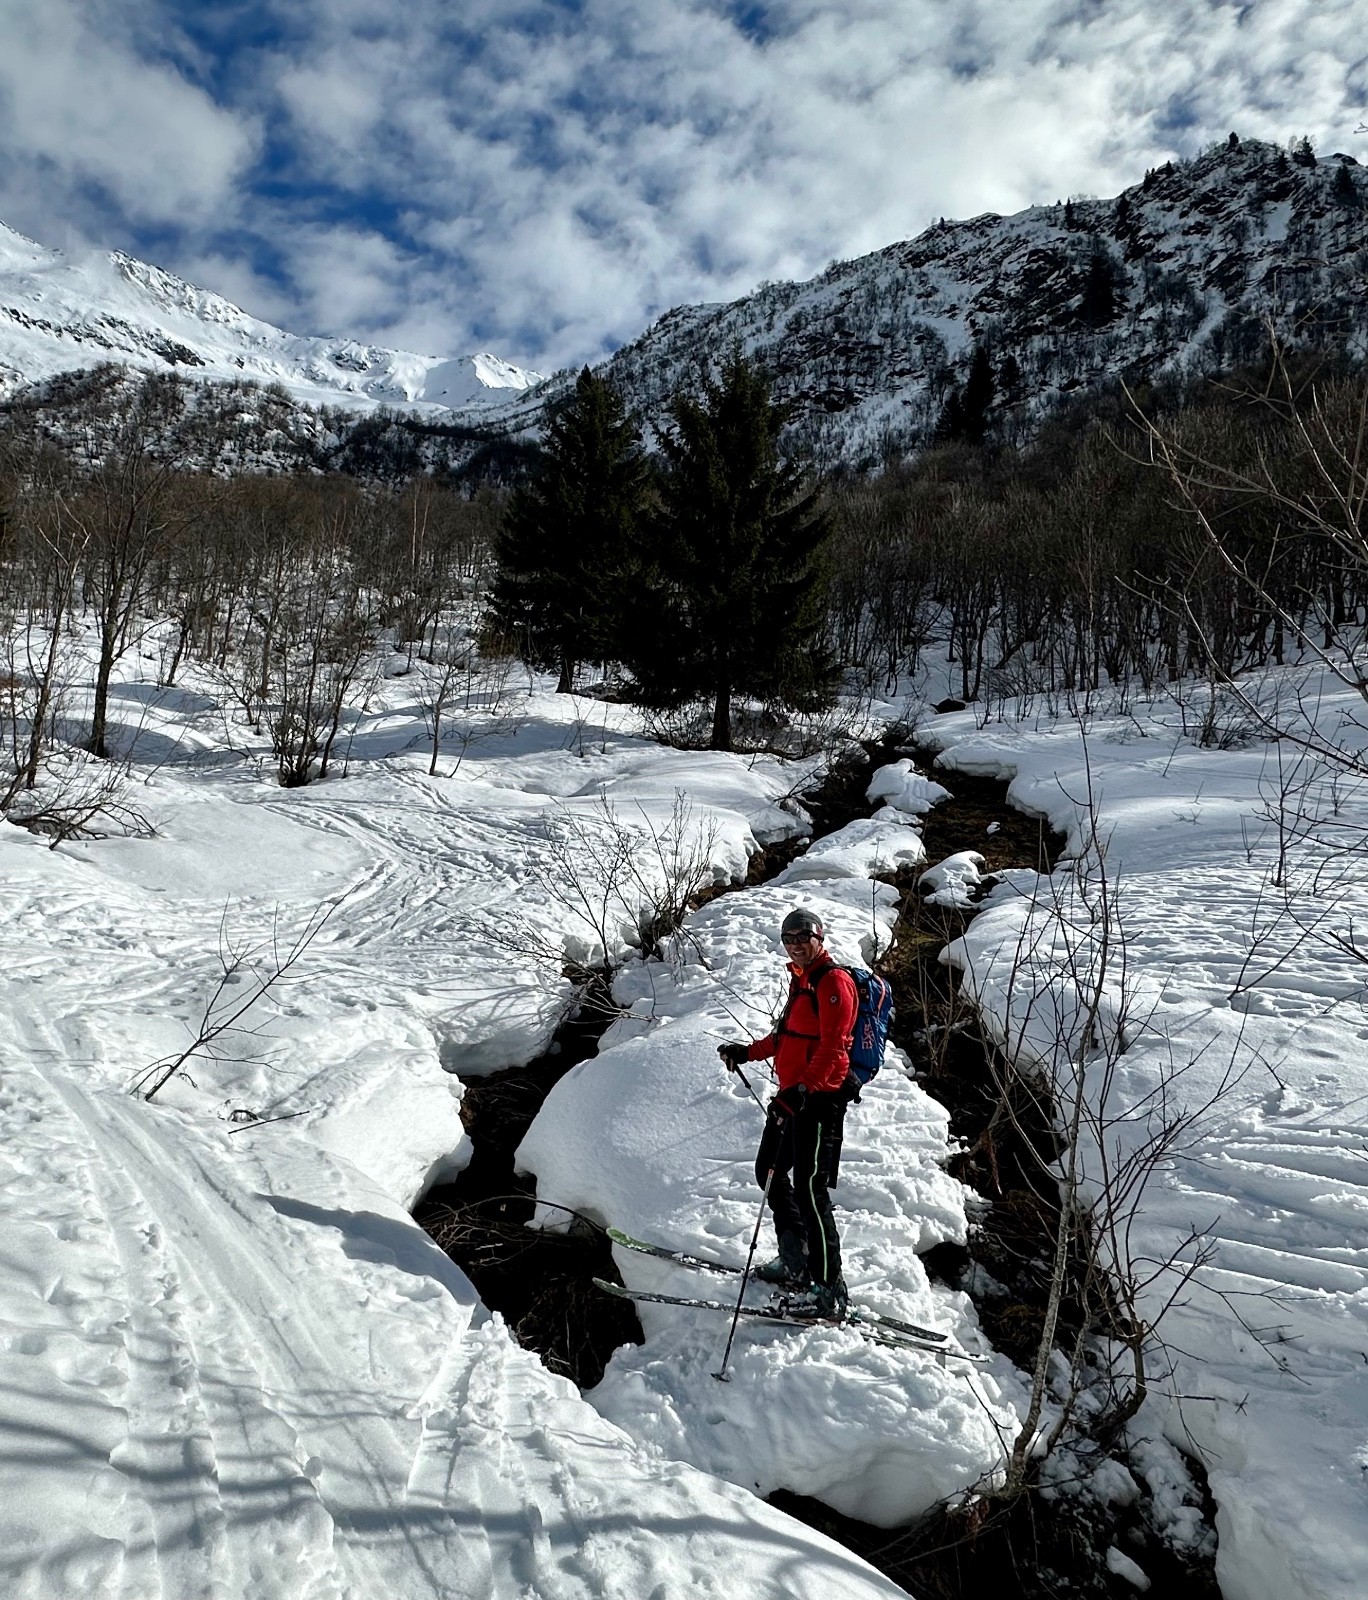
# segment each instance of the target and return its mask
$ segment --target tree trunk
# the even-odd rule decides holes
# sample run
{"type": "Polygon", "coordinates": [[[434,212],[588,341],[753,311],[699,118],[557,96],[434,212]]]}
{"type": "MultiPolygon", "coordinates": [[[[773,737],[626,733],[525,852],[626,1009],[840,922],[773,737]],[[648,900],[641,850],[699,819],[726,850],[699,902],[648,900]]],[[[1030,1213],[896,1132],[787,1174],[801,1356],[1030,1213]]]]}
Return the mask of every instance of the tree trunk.
{"type": "Polygon", "coordinates": [[[89,747],[92,754],[98,758],[107,759],[109,754],[107,746],[107,708],[113,668],[116,657],[115,642],[106,636],[102,641],[94,688],[92,717],[89,747]]]}
{"type": "Polygon", "coordinates": [[[731,690],[729,685],[718,686],[716,693],[710,749],[728,751],[732,751],[731,712],[731,690]]]}
{"type": "Polygon", "coordinates": [[[567,653],[563,653],[561,657],[559,681],[555,692],[559,694],[567,694],[573,692],[574,686],[576,663],[567,653]]]}

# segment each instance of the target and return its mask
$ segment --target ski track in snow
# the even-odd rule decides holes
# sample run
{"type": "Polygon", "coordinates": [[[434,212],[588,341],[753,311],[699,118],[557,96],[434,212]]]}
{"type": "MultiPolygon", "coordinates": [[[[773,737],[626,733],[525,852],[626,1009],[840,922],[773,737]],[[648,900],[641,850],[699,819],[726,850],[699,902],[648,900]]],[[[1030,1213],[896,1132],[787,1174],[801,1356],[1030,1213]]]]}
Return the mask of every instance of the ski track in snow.
{"type": "MultiPolygon", "coordinates": [[[[329,1572],[331,1521],[307,1475],[300,1435],[269,1397],[296,1391],[301,1365],[294,1346],[308,1337],[275,1286],[262,1285],[252,1267],[262,1248],[255,1219],[241,1212],[200,1162],[167,1173],[166,1147],[150,1136],[136,1101],[104,1095],[94,1101],[72,1083],[24,1074],[21,1096],[8,1087],[1,1106],[8,1119],[21,1104],[30,1128],[39,1123],[50,1146],[61,1215],[72,1173],[83,1174],[77,1222],[53,1219],[57,1238],[85,1245],[85,1261],[47,1287],[44,1298],[70,1320],[59,1340],[85,1345],[85,1368],[58,1360],[54,1370],[66,1393],[87,1392],[86,1405],[107,1408],[116,1439],[98,1482],[108,1530],[98,1544],[44,1554],[33,1594],[86,1590],[139,1597],[227,1597],[282,1592],[262,1579],[267,1570],[309,1569],[310,1582],[283,1590],[307,1600],[328,1600],[343,1593],[336,1568],[329,1572]],[[269,1509],[269,1519],[250,1548],[227,1538],[229,1525],[250,1525],[269,1509]],[[275,1348],[262,1344],[263,1329],[274,1334],[275,1348]]],[[[43,1355],[47,1335],[30,1335],[24,1353],[43,1355]]],[[[23,1129],[7,1129],[7,1148],[22,1148],[23,1129]]],[[[32,1530],[48,1545],[51,1532],[41,1523],[32,1530]]]]}
{"type": "MultiPolygon", "coordinates": [[[[458,1081],[443,1066],[479,1071],[538,1052],[557,1017],[564,990],[498,942],[499,927],[531,925],[553,941],[576,929],[566,908],[538,900],[528,867],[569,808],[594,819],[602,784],[635,768],[657,785],[651,815],[669,817],[679,758],[616,734],[624,754],[575,758],[557,718],[576,713],[550,700],[509,764],[497,749],[457,784],[357,757],[355,778],[285,795],[231,766],[158,773],[142,797],[159,836],[48,848],[14,829],[0,828],[7,916],[0,943],[0,1589],[9,1600],[407,1600],[734,1596],[739,1587],[763,1600],[869,1600],[902,1592],[853,1557],[736,1488],[635,1444],[508,1338],[463,1277],[403,1212],[430,1171],[462,1155],[458,1081]],[[291,939],[320,906],[342,900],[300,966],[219,1059],[197,1058],[151,1108],[127,1092],[138,1070],[183,1048],[221,973],[220,940],[291,939]],[[225,1107],[306,1112],[277,1126],[224,1125],[225,1107]]],[[[729,759],[711,764],[708,806],[723,820],[722,867],[744,858],[752,817],[783,829],[775,779],[729,759]]]]}
{"type": "Polygon", "coordinates": [[[737,1581],[763,1596],[892,1596],[901,1592],[834,1547],[732,1489],[678,1466],[645,1458],[479,1310],[464,1278],[394,1209],[322,1152],[294,1149],[282,1164],[265,1136],[201,1130],[173,1112],[152,1116],[132,1098],[27,1071],[7,1074],[0,1098],[5,1156],[25,1177],[4,1186],[3,1299],[7,1454],[24,1465],[6,1498],[0,1576],[8,1600],[53,1600],[70,1595],[139,1600],[366,1600],[375,1595],[570,1600],[641,1594],[731,1596],[737,1581]]]}
{"type": "MultiPolygon", "coordinates": [[[[1267,819],[1271,758],[1262,746],[1210,754],[1176,735],[1176,711],[1137,735],[1138,719],[1092,718],[1085,754],[1077,727],[1066,722],[1030,734],[1009,724],[977,730],[968,715],[939,718],[933,729],[952,790],[955,767],[1007,776],[1021,802],[1079,838],[1083,795],[1094,793],[1124,935],[1130,1022],[1109,1100],[1112,1165],[1146,1135],[1147,1117],[1160,1103],[1198,1113],[1146,1190],[1130,1240],[1146,1274],[1176,1255],[1176,1270],[1160,1268],[1141,1301],[1152,1313],[1177,1294],[1162,1326],[1175,1369],[1160,1387],[1168,1435],[1204,1460],[1218,1508],[1218,1575],[1226,1600],[1358,1600],[1368,1589],[1368,1077],[1364,1064],[1368,998],[1361,961],[1320,934],[1364,926],[1363,887],[1338,871],[1321,894],[1295,846],[1284,868],[1298,896],[1298,922],[1282,912],[1271,874],[1277,837],[1267,819]]],[[[1033,985],[1058,984],[1060,942],[1044,895],[1031,911],[1029,874],[1000,893],[950,952],[997,1029],[1026,1040],[1026,1054],[1054,1060],[1053,1006],[1029,1014],[1033,985]]],[[[1345,707],[1332,692],[1323,701],[1328,727],[1345,707]]],[[[1345,823],[1361,819],[1362,797],[1344,799],[1345,823]]],[[[1116,1016],[1116,981],[1101,1024],[1116,1016]]]]}

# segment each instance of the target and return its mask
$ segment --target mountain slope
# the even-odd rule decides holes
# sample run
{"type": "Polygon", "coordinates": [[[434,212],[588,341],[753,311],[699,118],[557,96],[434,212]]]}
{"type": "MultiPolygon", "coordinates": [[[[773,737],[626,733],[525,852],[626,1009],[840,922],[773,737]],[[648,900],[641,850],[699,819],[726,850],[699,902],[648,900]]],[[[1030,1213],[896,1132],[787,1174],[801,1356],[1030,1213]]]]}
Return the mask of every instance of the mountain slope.
{"type": "Polygon", "coordinates": [[[1254,357],[1272,317],[1288,337],[1326,336],[1362,349],[1368,334],[1368,173],[1347,156],[1292,156],[1267,143],[1237,142],[1151,173],[1114,200],[1082,200],[936,225],[914,239],[832,267],[811,282],[768,285],[735,303],[674,309],[608,363],[607,372],[634,405],[650,416],[707,361],[736,343],[763,361],[796,408],[799,434],[825,464],[853,465],[923,445],[932,437],[946,398],[964,380],[975,345],[987,347],[995,371],[998,419],[1021,430],[1068,395],[1118,377],[1217,369],[1254,357]]]}
{"type": "MultiPolygon", "coordinates": [[[[1021,439],[1060,402],[1111,383],[1223,370],[1256,358],[1271,321],[1289,342],[1311,341],[1363,355],[1368,341],[1368,172],[1346,154],[1324,158],[1233,137],[1231,143],[1153,172],[1113,200],[1084,199],[934,226],[915,238],[831,267],[809,282],[770,284],[735,302],[674,308],[601,367],[635,409],[657,426],[671,397],[735,344],[761,361],[794,409],[793,435],[825,467],[861,467],[922,448],[936,436],[979,348],[988,354],[994,393],[986,421],[1005,440],[1021,439]]],[[[245,438],[232,469],[308,464],[368,476],[440,469],[487,471],[488,453],[514,451],[537,430],[548,405],[574,381],[570,371],[545,380],[484,354],[449,360],[285,333],[216,296],[121,254],[63,257],[0,227],[0,397],[19,397],[51,433],[62,435],[61,411],[80,389],[56,380],[70,371],[110,361],[199,381],[247,380],[276,387],[275,400],[295,402],[262,449],[245,438]],[[396,419],[319,420],[311,407],[367,412],[382,404],[401,413],[396,419]]],[[[233,415],[263,403],[227,393],[205,405],[233,415]]]]}
{"type": "Polygon", "coordinates": [[[222,297],[119,252],[69,255],[49,250],[0,224],[0,395],[67,372],[109,361],[156,372],[172,370],[199,380],[246,380],[283,386],[292,398],[306,405],[343,404],[364,410],[377,403],[436,411],[476,408],[537,385],[542,375],[517,368],[487,353],[446,359],[387,349],[353,340],[334,340],[290,334],[250,315],[222,297]]]}

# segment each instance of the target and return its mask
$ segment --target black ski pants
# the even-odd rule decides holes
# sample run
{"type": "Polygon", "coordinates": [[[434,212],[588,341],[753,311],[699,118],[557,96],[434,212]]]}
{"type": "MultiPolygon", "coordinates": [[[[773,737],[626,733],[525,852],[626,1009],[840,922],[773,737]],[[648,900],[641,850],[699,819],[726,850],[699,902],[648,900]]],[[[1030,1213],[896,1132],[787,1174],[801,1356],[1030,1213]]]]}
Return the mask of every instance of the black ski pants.
{"type": "Polygon", "coordinates": [[[792,1116],[769,1113],[756,1157],[756,1178],[762,1189],[769,1179],[769,1203],[779,1236],[790,1232],[806,1242],[809,1272],[816,1283],[833,1284],[841,1275],[840,1244],[829,1191],[835,1184],[848,1097],[840,1091],[808,1093],[792,1116]]]}

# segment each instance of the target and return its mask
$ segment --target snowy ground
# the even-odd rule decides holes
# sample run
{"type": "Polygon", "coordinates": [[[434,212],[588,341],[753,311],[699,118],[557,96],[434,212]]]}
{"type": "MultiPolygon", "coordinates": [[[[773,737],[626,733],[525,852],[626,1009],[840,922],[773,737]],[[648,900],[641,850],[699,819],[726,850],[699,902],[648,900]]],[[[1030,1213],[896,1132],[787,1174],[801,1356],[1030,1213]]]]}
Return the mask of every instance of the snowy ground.
{"type": "MultiPolygon", "coordinates": [[[[892,893],[860,877],[815,878],[806,857],[771,886],[715,901],[694,918],[675,982],[650,984],[641,969],[629,972],[617,991],[634,1015],[614,1025],[596,1059],[575,1069],[555,1088],[520,1148],[519,1161],[538,1176],[538,1195],[672,1247],[742,1262],[758,1211],[753,1162],[763,1116],[743,1087],[718,1069],[717,1040],[767,1032],[782,963],[775,949],[778,924],[797,896],[822,914],[838,956],[867,961],[884,935],[882,909],[892,893]]],[[[592,1398],[602,1412],[660,1449],[767,1493],[778,1486],[819,1497],[850,1515],[887,1526],[908,1520],[995,1469],[1014,1430],[1017,1381],[1005,1360],[980,1371],[930,1355],[880,1352],[851,1330],[744,1330],[736,1350],[734,1382],[721,1394],[714,1378],[728,1327],[716,1314],[642,1305],[647,1344],[619,1350],[592,1398]]],[[[942,1171],[948,1136],[946,1113],[890,1064],[849,1114],[838,1195],[847,1282],[861,1304],[975,1341],[975,1318],[966,1297],[930,1286],[916,1252],[966,1235],[962,1189],[942,1171]]],[[[736,1284],[618,1249],[620,1271],[633,1287],[686,1295],[734,1296],[736,1284]]],[[[772,1231],[766,1226],[761,1241],[772,1254],[772,1231]]]]}
{"type": "MultiPolygon", "coordinates": [[[[403,678],[384,683],[353,737],[346,776],[286,793],[204,683],[161,696],[133,670],[117,692],[123,738],[135,739],[131,796],[157,835],[60,846],[1,825],[0,1139],[0,1589],[7,1595],[347,1597],[894,1594],[886,1580],[748,1493],[782,1484],[890,1524],[993,1471],[1021,1398],[1018,1376],[1000,1358],[977,1368],[867,1346],[851,1331],[743,1329],[725,1390],[712,1378],[725,1328],[710,1314],[642,1307],[648,1343],[620,1351],[587,1401],[522,1353],[406,1213],[427,1182],[466,1159],[458,1079],[528,1059],[544,1046],[566,996],[546,949],[588,955],[628,919],[598,891],[622,828],[644,874],[688,793],[684,831],[729,879],[758,842],[794,833],[794,771],[766,761],[669,753],[635,736],[620,709],[526,694],[428,777],[424,730],[403,678]],[[231,951],[290,939],[337,903],[298,967],[212,1059],[196,1059],[151,1108],[128,1093],[142,1069],[183,1049],[231,951]],[[569,869],[589,891],[580,915],[549,887],[569,869]]],[[[1368,1163],[1360,967],[1315,937],[1290,948],[1285,924],[1249,949],[1274,833],[1259,815],[1271,782],[1266,749],[1205,752],[1183,737],[1171,707],[1127,718],[1043,719],[978,727],[971,713],[934,722],[946,768],[1014,775],[1019,802],[1077,830],[1085,749],[1122,897],[1132,1027],[1111,1088],[1122,1114],[1168,1084],[1194,1105],[1236,1078],[1150,1185],[1138,1232],[1140,1251],[1160,1259],[1197,1228],[1211,1249],[1166,1326],[1177,1361],[1170,1397],[1144,1420],[1203,1457],[1218,1501],[1226,1600],[1349,1600],[1365,1592],[1368,1446],[1368,1163]]],[[[868,874],[919,849],[914,820],[928,788],[894,772],[880,790],[895,806],[800,857],[778,882],[718,899],[695,916],[671,963],[626,968],[618,994],[632,1012],[554,1092],[519,1152],[544,1198],[666,1243],[740,1260],[754,1220],[757,1107],[716,1062],[717,1040],[762,1029],[781,985],[778,917],[797,900],[823,909],[842,955],[869,959],[886,933],[887,899],[868,874]]],[[[966,1231],[962,1194],[944,1173],[945,1117],[892,1064],[851,1114],[839,1199],[851,1286],[868,1304],[978,1340],[971,1306],[925,1279],[915,1252],[966,1231]]],[[[1016,874],[954,952],[1002,1031],[1039,1053],[1040,999],[1059,993],[1058,949],[1031,874],[1016,874]],[[1030,980],[1007,984],[1007,963],[1024,952],[1030,980]]],[[[635,1287],[697,1289],[686,1273],[634,1255],[618,1264],[635,1287]]],[[[1351,821],[1362,801],[1337,789],[1334,802],[1351,821]]],[[[224,993],[250,992],[250,961],[224,993]]],[[[1120,1119],[1118,1148],[1144,1119],[1120,1119]]]]}
{"type": "MultiPolygon", "coordinates": [[[[675,791],[686,786],[716,874],[730,878],[757,843],[800,826],[780,802],[796,775],[771,763],[663,751],[626,731],[620,712],[534,695],[430,779],[422,727],[402,678],[385,683],[353,738],[346,777],[282,792],[243,729],[227,730],[208,684],[160,695],[134,673],[116,688],[120,739],[134,740],[131,797],[157,834],[60,846],[0,825],[6,913],[0,969],[0,1343],[0,1591],[8,1597],[312,1597],[886,1595],[901,1592],[848,1553],[762,1504],[747,1490],[789,1446],[774,1435],[675,1448],[653,1425],[635,1441],[627,1372],[596,1409],[519,1349],[405,1212],[427,1181],[466,1159],[457,1076],[525,1060],[544,1046],[566,996],[538,945],[592,952],[593,899],[587,924],[547,891],[546,863],[571,864],[591,888],[617,835],[601,800],[638,839],[675,826],[675,791]],[[224,993],[249,993],[253,973],[332,902],[337,905],[296,968],[210,1059],[196,1058],[151,1107],[128,1092],[146,1066],[183,1050],[223,978],[223,953],[256,948],[224,993]]],[[[923,1397],[957,1430],[975,1406],[923,1358],[895,1362],[838,1334],[778,1340],[769,1332],[744,1340],[737,1377],[782,1397],[791,1430],[820,1435],[834,1395],[847,1411],[829,1420],[849,1457],[898,1453],[922,1496],[975,1475],[989,1443],[932,1438],[919,1468],[905,1432],[923,1397]]],[[[879,1207],[880,1242],[865,1258],[889,1301],[970,1325],[964,1307],[930,1304],[909,1252],[920,1239],[963,1229],[934,1111],[896,1080],[880,1114],[916,1141],[880,1174],[869,1139],[850,1149],[851,1189],[879,1207]]],[[[713,1124],[691,1149],[704,1168],[675,1165],[684,1232],[706,1219],[718,1248],[737,1249],[755,1195],[743,1162],[757,1114],[726,1085],[691,996],[701,968],[681,970],[676,1068],[713,1124]]],[[[743,982],[774,966],[771,895],[730,929],[719,912],[705,938],[736,944],[743,982]]],[[[671,1000],[662,995],[654,1042],[623,1040],[606,1062],[603,1085],[649,1058],[668,1073],[671,1000]]],[[[626,1224],[665,1222],[658,1189],[626,1165],[618,1175],[626,1224]]],[[[713,1326],[656,1347],[655,1364],[716,1359],[713,1326]]],[[[676,1105],[639,1104],[638,1138],[666,1140],[676,1105]]],[[[709,1433],[689,1374],[672,1401],[697,1435],[709,1433]]],[[[854,899],[869,926],[869,884],[854,899]]]]}
{"type": "MultiPolygon", "coordinates": [[[[1104,1149],[1115,1167],[1175,1111],[1196,1114],[1146,1188],[1131,1246],[1145,1273],[1176,1256],[1143,1298],[1151,1316],[1177,1290],[1177,1302],[1162,1324],[1175,1369],[1153,1409],[1168,1436],[1205,1462],[1218,1509],[1220,1583],[1226,1600],[1350,1600],[1368,1593],[1368,1023],[1364,965],[1342,942],[1364,923],[1364,874],[1358,858],[1368,807],[1362,788],[1296,757],[1295,749],[1250,739],[1237,749],[1205,750],[1185,736],[1173,705],[1082,718],[1029,716],[979,726],[971,711],[934,719],[924,733],[944,751],[937,768],[952,789],[955,770],[1012,778],[1011,798],[1069,833],[1076,852],[1088,838],[1088,795],[1093,795],[1111,890],[1118,895],[1113,964],[1086,1072],[1089,1096],[1106,1095],[1104,1124],[1093,1129],[1089,1170],[1096,1179],[1104,1149]],[[1276,886],[1280,809],[1315,817],[1353,850],[1338,859],[1310,840],[1287,840],[1290,905],[1276,886]]],[[[1063,863],[1051,886],[1017,873],[949,953],[1012,1049],[1057,1062],[1054,1020],[1069,1017],[1067,968],[1081,941],[1061,935],[1054,910],[1070,869],[1063,863]]],[[[1304,694],[1327,730],[1346,729],[1360,708],[1325,692],[1304,694]]]]}

